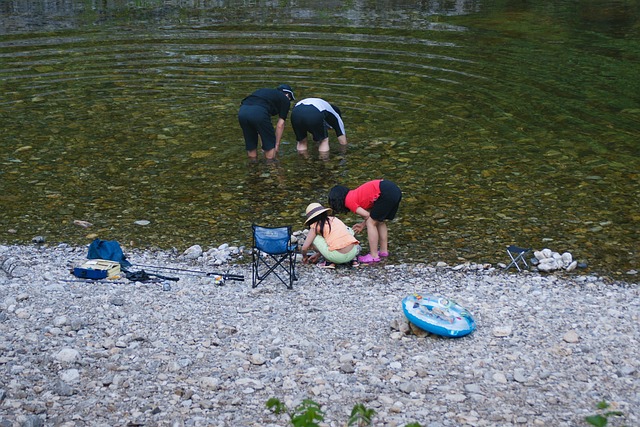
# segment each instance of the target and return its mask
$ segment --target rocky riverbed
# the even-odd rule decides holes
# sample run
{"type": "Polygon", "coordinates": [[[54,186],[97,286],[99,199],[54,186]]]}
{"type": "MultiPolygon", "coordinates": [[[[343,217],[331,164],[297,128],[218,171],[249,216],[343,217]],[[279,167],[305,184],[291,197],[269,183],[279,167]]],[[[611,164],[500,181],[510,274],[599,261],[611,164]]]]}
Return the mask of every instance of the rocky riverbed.
{"type": "Polygon", "coordinates": [[[625,416],[608,425],[640,426],[640,289],[637,283],[616,282],[585,271],[553,274],[505,272],[492,266],[397,265],[392,257],[379,265],[327,270],[301,264],[293,291],[271,279],[253,290],[247,251],[226,248],[227,258],[221,260],[215,249],[198,255],[168,251],[125,252],[137,271],[140,265],[163,266],[162,274],[180,279],[176,281],[131,282],[125,278],[93,282],[75,278],[69,271],[86,259],[87,247],[0,246],[0,426],[286,426],[287,418],[271,413],[264,405],[273,396],[294,407],[305,398],[321,404],[327,426],[345,426],[353,405],[360,403],[375,410],[374,426],[403,426],[414,421],[426,426],[587,426],[583,417],[597,413],[596,404],[604,399],[625,416]],[[467,337],[451,339],[412,331],[403,316],[400,301],[407,295],[421,291],[451,297],[474,314],[478,329],[467,337]],[[183,270],[240,274],[246,279],[217,284],[215,277],[183,270]]]}

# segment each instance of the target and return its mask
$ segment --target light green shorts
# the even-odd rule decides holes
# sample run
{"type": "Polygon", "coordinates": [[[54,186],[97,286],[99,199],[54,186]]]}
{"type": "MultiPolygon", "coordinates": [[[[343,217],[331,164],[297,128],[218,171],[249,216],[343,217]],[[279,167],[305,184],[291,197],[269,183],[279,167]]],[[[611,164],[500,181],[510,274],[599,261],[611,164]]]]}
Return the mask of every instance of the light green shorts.
{"type": "MultiPolygon", "coordinates": [[[[355,245],[353,249],[347,253],[342,253],[338,251],[330,251],[327,244],[325,239],[322,236],[318,235],[314,238],[313,244],[315,247],[325,259],[327,261],[338,264],[348,263],[356,257],[360,251],[360,245],[355,245]]],[[[353,235],[353,231],[349,228],[350,233],[353,235]]]]}

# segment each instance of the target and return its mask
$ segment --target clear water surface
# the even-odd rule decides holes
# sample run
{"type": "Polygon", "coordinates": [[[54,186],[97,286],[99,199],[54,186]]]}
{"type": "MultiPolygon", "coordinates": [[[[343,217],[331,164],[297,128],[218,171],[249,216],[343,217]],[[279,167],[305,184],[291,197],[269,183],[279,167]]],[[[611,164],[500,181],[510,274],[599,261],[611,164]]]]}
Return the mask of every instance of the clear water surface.
{"type": "MultiPolygon", "coordinates": [[[[405,193],[398,218],[390,225],[392,262],[506,262],[505,245],[513,244],[571,252],[594,270],[622,277],[638,267],[640,207],[640,15],[636,1],[353,1],[347,2],[203,1],[29,1],[7,0],[0,3],[0,243],[27,243],[40,234],[50,242],[88,243],[92,238],[115,239],[128,247],[185,248],[195,243],[207,247],[224,243],[250,245],[250,223],[303,227],[304,208],[312,201],[326,203],[327,190],[336,183],[354,187],[369,179],[384,178],[396,181],[405,193]],[[299,97],[322,97],[342,107],[350,146],[341,151],[333,137],[330,157],[322,158],[312,149],[307,157],[296,154],[294,136],[288,122],[277,164],[248,163],[236,115],[240,100],[255,89],[289,83],[299,97]],[[87,229],[78,220],[93,224],[87,229]]],[[[354,215],[344,215],[346,223],[356,222],[354,215]]]]}

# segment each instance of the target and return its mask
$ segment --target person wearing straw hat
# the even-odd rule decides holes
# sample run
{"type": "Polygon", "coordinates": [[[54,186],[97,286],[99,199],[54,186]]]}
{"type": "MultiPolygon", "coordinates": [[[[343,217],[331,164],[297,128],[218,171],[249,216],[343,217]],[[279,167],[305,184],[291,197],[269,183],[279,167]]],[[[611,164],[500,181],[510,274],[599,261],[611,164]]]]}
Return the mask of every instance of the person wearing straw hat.
{"type": "Polygon", "coordinates": [[[266,159],[270,160],[274,158],[278,150],[285,127],[285,121],[288,115],[291,101],[295,100],[292,88],[286,84],[281,84],[275,89],[266,88],[257,90],[242,100],[238,115],[239,123],[242,129],[245,142],[245,147],[249,158],[255,160],[257,156],[258,139],[262,140],[262,148],[266,159]],[[275,129],[270,117],[278,115],[278,119],[275,129]]]}
{"type": "Polygon", "coordinates": [[[309,232],[301,249],[303,259],[303,263],[312,263],[317,261],[321,254],[326,261],[318,266],[325,268],[335,268],[335,264],[340,264],[351,263],[352,266],[356,266],[354,260],[360,250],[359,242],[354,236],[354,232],[339,219],[328,215],[332,212],[330,208],[326,208],[318,203],[310,203],[306,209],[306,218],[305,225],[309,226],[309,232]],[[308,256],[309,249],[315,249],[318,253],[311,257],[308,256]]]}

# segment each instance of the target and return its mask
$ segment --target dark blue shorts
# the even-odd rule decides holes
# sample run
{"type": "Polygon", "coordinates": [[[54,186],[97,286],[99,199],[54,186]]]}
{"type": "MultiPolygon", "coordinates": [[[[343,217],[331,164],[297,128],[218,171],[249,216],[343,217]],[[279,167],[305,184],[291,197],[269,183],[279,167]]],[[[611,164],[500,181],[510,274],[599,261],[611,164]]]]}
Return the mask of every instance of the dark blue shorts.
{"type": "Polygon", "coordinates": [[[380,189],[381,193],[377,200],[374,203],[370,213],[371,218],[377,221],[391,220],[395,218],[402,196],[402,192],[396,184],[391,181],[386,180],[382,180],[380,184],[380,189]]]}
{"type": "Polygon", "coordinates": [[[313,105],[300,104],[294,107],[291,113],[291,123],[296,137],[296,141],[301,141],[307,138],[307,133],[311,133],[314,141],[318,142],[328,138],[328,133],[327,126],[324,119],[324,114],[313,105]]]}
{"type": "Polygon", "coordinates": [[[259,105],[241,105],[238,115],[239,123],[242,129],[245,142],[245,147],[248,152],[258,148],[258,135],[262,141],[262,150],[267,151],[275,148],[276,141],[275,130],[267,109],[259,105]]]}

